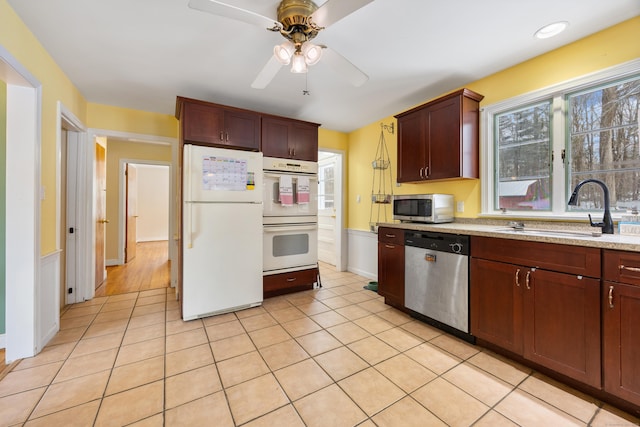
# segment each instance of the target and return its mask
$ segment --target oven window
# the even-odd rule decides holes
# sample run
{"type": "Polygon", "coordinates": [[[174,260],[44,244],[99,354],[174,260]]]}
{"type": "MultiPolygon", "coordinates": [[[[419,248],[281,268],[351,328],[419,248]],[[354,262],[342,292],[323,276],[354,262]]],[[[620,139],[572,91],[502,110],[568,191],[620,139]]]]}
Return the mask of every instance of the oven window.
{"type": "Polygon", "coordinates": [[[309,251],[309,233],[302,233],[300,234],[291,234],[275,236],[273,238],[273,242],[272,247],[273,257],[278,257],[296,255],[307,254],[309,251]]]}

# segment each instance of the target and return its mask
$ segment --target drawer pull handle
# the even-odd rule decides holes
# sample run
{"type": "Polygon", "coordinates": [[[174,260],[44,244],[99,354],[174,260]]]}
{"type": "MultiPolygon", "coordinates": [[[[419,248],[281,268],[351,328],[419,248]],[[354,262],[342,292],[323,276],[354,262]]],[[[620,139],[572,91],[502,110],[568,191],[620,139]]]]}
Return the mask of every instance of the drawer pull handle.
{"type": "Polygon", "coordinates": [[[397,236],[394,234],[386,234],[384,235],[388,238],[394,238],[397,236]]]}
{"type": "Polygon", "coordinates": [[[296,278],[287,278],[287,282],[292,282],[296,280],[296,278]]]}
{"type": "Polygon", "coordinates": [[[609,286],[608,298],[609,304],[609,308],[612,309],[614,308],[613,301],[613,292],[614,288],[613,286],[609,286]]]}
{"type": "Polygon", "coordinates": [[[515,273],[515,282],[516,286],[520,287],[519,278],[520,269],[517,269],[515,273]]]}
{"type": "Polygon", "coordinates": [[[640,268],[636,267],[631,267],[623,265],[619,265],[619,269],[622,270],[626,270],[634,272],[640,272],[640,268]]]}
{"type": "Polygon", "coordinates": [[[394,249],[396,247],[393,245],[385,244],[385,247],[390,249],[394,249]]]}
{"type": "Polygon", "coordinates": [[[525,280],[527,290],[529,290],[531,289],[530,284],[530,278],[531,272],[530,269],[527,273],[525,280]]]}

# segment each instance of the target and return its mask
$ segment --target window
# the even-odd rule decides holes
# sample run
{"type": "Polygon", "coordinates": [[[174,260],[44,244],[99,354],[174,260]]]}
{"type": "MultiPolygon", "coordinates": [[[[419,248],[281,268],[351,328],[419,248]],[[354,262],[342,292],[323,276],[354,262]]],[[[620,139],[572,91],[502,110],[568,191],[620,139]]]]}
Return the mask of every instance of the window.
{"type": "Polygon", "coordinates": [[[483,136],[483,213],[493,214],[501,212],[514,216],[564,217],[575,215],[575,211],[603,209],[603,197],[601,187],[587,184],[580,192],[578,206],[569,208],[566,203],[574,187],[584,179],[594,178],[603,181],[609,189],[612,213],[640,206],[640,59],[607,71],[508,100],[483,109],[483,121],[485,132],[483,136]]]}
{"type": "Polygon", "coordinates": [[[498,160],[497,177],[497,205],[499,209],[518,210],[550,210],[550,187],[551,169],[550,152],[551,134],[550,130],[551,102],[546,101],[541,103],[513,111],[503,113],[496,115],[496,156],[498,160]]]}
{"type": "MultiPolygon", "coordinates": [[[[639,107],[640,93],[640,76],[631,80],[593,89],[568,96],[568,105],[569,121],[568,138],[570,145],[570,182],[572,188],[584,179],[594,178],[605,182],[609,190],[611,208],[624,209],[637,206],[640,199],[639,107]]],[[[580,190],[580,206],[589,209],[603,209],[601,190],[596,186],[580,190]]]]}
{"type": "Polygon", "coordinates": [[[319,166],[318,175],[318,207],[320,210],[334,208],[334,162],[329,164],[319,166]]]}

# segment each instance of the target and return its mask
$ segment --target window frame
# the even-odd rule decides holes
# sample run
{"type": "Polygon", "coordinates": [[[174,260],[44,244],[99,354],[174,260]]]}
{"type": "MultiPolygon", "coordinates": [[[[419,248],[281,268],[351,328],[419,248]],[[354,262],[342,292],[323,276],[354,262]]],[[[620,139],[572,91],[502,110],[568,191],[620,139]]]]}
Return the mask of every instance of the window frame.
{"type": "MultiPolygon", "coordinates": [[[[569,170],[564,166],[566,162],[562,155],[562,150],[570,148],[567,143],[568,133],[566,126],[567,115],[565,99],[567,95],[593,87],[628,78],[640,73],[640,58],[634,60],[517,96],[480,108],[480,119],[482,128],[480,133],[481,205],[480,216],[498,216],[506,218],[561,219],[584,219],[586,213],[567,210],[567,200],[572,189],[567,188],[569,170]],[[497,114],[552,99],[551,136],[552,163],[551,168],[551,209],[547,211],[502,211],[494,208],[496,195],[495,186],[497,176],[495,172],[496,157],[494,125],[497,114]]],[[[614,219],[618,219],[623,212],[612,213],[614,219]]]]}

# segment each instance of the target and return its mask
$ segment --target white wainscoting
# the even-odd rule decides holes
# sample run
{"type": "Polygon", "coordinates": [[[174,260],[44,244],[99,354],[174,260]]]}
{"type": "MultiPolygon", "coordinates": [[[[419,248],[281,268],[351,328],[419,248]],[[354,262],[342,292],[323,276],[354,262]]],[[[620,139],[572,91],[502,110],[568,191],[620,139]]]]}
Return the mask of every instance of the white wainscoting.
{"type": "Polygon", "coordinates": [[[37,293],[36,310],[38,322],[37,326],[36,349],[36,354],[41,351],[44,347],[55,335],[58,331],[60,326],[59,313],[60,315],[60,255],[61,251],[57,251],[40,258],[41,263],[40,286],[37,293]]]}
{"type": "Polygon", "coordinates": [[[352,229],[348,229],[348,271],[370,279],[377,280],[377,258],[378,254],[377,247],[377,234],[372,232],[352,229]]]}

